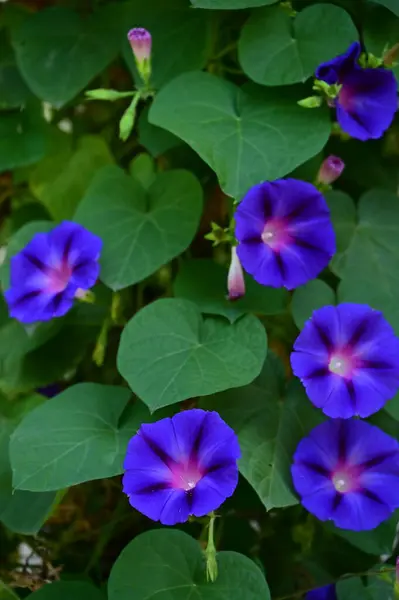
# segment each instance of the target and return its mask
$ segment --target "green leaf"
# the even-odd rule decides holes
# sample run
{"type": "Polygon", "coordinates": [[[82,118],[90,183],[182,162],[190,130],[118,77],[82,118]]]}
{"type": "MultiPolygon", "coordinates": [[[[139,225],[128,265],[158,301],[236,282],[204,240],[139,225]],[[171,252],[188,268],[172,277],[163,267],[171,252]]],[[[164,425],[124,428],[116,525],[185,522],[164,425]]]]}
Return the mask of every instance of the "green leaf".
{"type": "Polygon", "coordinates": [[[356,207],[351,197],[343,192],[339,191],[329,191],[325,196],[329,207],[336,237],[337,253],[341,253],[345,251],[349,245],[355,231],[357,219],[356,211],[356,207]]]}
{"type": "Polygon", "coordinates": [[[156,178],[156,166],[155,162],[153,158],[150,154],[142,153],[135,156],[131,162],[129,166],[129,173],[136,181],[140,183],[145,190],[149,189],[156,178]]]}
{"type": "Polygon", "coordinates": [[[101,280],[113,290],[119,290],[142,280],[185,250],[190,245],[198,226],[202,209],[202,189],[197,179],[188,171],[176,170],[159,173],[146,192],[139,182],[127,175],[118,167],[106,167],[95,177],[76,213],[75,220],[102,238],[104,245],[101,257],[101,280]]]}
{"type": "Polygon", "coordinates": [[[141,145],[145,148],[156,158],[182,143],[180,139],[169,132],[161,128],[151,124],[148,120],[149,111],[149,107],[146,107],[141,113],[139,118],[138,125],[140,145],[141,145]]]}
{"type": "Polygon", "coordinates": [[[244,314],[253,312],[264,315],[282,314],[286,311],[289,297],[288,292],[282,288],[278,289],[259,285],[250,276],[245,276],[246,286],[246,293],[244,297],[235,301],[226,300],[227,288],[227,269],[211,260],[207,259],[185,260],[181,265],[173,287],[175,296],[187,299],[197,304],[201,312],[225,316],[232,322],[244,314]]]}
{"type": "Polygon", "coordinates": [[[122,334],[117,360],[118,370],[127,381],[132,389],[147,405],[151,411],[192,397],[211,394],[228,388],[241,386],[250,382],[259,374],[266,355],[267,343],[265,330],[256,317],[248,315],[231,324],[220,318],[203,318],[195,304],[188,301],[177,299],[161,299],[145,307],[129,321],[122,334]]]}
{"type": "Polygon", "coordinates": [[[397,299],[397,293],[399,282],[399,207],[396,195],[384,190],[370,190],[360,200],[358,207],[358,222],[351,243],[343,255],[339,263],[339,269],[335,269],[338,275],[342,280],[338,289],[338,298],[340,302],[357,302],[369,305],[374,308],[383,312],[385,316],[399,334],[399,305],[397,299]]]}
{"type": "Polygon", "coordinates": [[[253,185],[265,180],[270,180],[284,176],[323,148],[330,134],[330,122],[328,113],[325,108],[309,111],[298,106],[296,101],[300,99],[298,92],[284,89],[284,93],[275,89],[266,90],[250,85],[244,92],[232,84],[208,73],[189,73],[175,79],[164,87],[157,95],[151,108],[149,116],[152,123],[168,130],[186,141],[217,174],[221,186],[227,194],[239,198],[253,185]],[[180,101],[176,111],[176,97],[180,101]]]}
{"type": "Polygon", "coordinates": [[[254,11],[242,30],[239,42],[239,61],[245,73],[256,82],[267,86],[288,85],[304,81],[313,74],[319,64],[345,51],[352,42],[358,39],[358,33],[348,13],[340,8],[331,4],[316,4],[299,12],[294,20],[281,6],[265,8],[254,11]]]}
{"type": "Polygon", "coordinates": [[[84,581],[58,581],[45,585],[35,592],[28,596],[29,600],[105,600],[104,594],[97,588],[88,582],[84,581]]]}
{"type": "MultiPolygon", "coordinates": [[[[158,89],[164,85],[170,80],[184,72],[201,69],[205,66],[210,48],[208,39],[210,34],[209,28],[210,20],[208,14],[202,11],[191,11],[186,0],[136,0],[125,4],[125,11],[124,15],[125,23],[138,24],[151,32],[153,42],[151,66],[152,70],[150,82],[152,87],[158,89]]],[[[131,48],[125,37],[123,48],[123,55],[133,75],[136,82],[140,83],[141,79],[138,74],[131,48]]]]}
{"type": "Polygon", "coordinates": [[[33,194],[44,204],[51,215],[56,220],[71,219],[79,203],[90,184],[95,174],[103,167],[112,163],[113,159],[107,144],[100,136],[87,135],[79,139],[76,148],[71,148],[70,137],[58,133],[54,138],[55,147],[50,147],[50,152],[37,166],[31,173],[29,183],[33,194]]]}
{"type": "Polygon", "coordinates": [[[5,34],[4,29],[0,33],[0,108],[3,109],[17,108],[23,106],[29,98],[31,94],[18,69],[15,63],[14,54],[5,34]]]}
{"type": "Polygon", "coordinates": [[[372,531],[352,531],[340,529],[336,527],[331,523],[325,523],[324,527],[328,530],[341,537],[363,552],[376,556],[387,555],[391,554],[394,541],[396,534],[396,530],[398,519],[398,511],[390,518],[372,531]]]}
{"type": "Polygon", "coordinates": [[[388,575],[374,576],[368,577],[367,585],[364,585],[360,577],[352,577],[338,581],[336,585],[337,600],[390,600],[394,598],[393,594],[394,580],[393,574],[388,575]]]}
{"type": "Polygon", "coordinates": [[[128,544],[119,556],[112,569],[108,584],[108,600],[169,600],[218,600],[224,598],[231,600],[270,600],[270,593],[266,582],[259,568],[249,558],[234,552],[221,552],[217,553],[218,577],[214,583],[207,582],[206,578],[204,557],[199,543],[185,533],[177,530],[156,530],[141,534],[128,544]]]}
{"type": "Polygon", "coordinates": [[[239,470],[256,491],[267,510],[277,507],[291,506],[298,503],[291,481],[291,467],[293,455],[300,440],[315,426],[320,422],[321,416],[308,400],[300,383],[294,380],[284,392],[280,363],[269,357],[259,378],[248,386],[234,390],[229,390],[207,399],[201,399],[201,408],[208,410],[216,410],[238,435],[242,456],[239,462],[239,470]]]}
{"type": "Polygon", "coordinates": [[[37,106],[30,106],[24,109],[16,111],[0,112],[0,172],[14,169],[18,167],[29,165],[41,159],[45,153],[45,125],[37,106]]]}
{"type": "Polygon", "coordinates": [[[115,476],[122,472],[122,464],[128,441],[136,432],[142,421],[149,418],[148,412],[140,402],[128,406],[131,395],[129,389],[90,383],[81,383],[70,387],[57,396],[31,412],[24,418],[11,437],[10,456],[13,472],[13,483],[15,488],[33,491],[46,491],[57,490],[86,481],[115,476]]]}
{"type": "Polygon", "coordinates": [[[219,9],[241,9],[268,5],[276,3],[277,0],[191,0],[192,5],[196,8],[219,9]]]}
{"type": "MultiPolygon", "coordinates": [[[[46,518],[55,500],[56,494],[52,492],[48,493],[34,493],[23,491],[13,490],[12,481],[12,472],[9,457],[9,448],[10,436],[17,424],[17,420],[0,414],[0,521],[9,529],[18,533],[33,535],[37,534],[46,518]]],[[[3,598],[0,581],[0,600],[3,598]]],[[[11,405],[15,408],[15,402],[11,405]]],[[[4,408],[0,404],[0,409],[4,408]]]]}
{"type": "Polygon", "coordinates": [[[397,1],[398,0],[372,0],[377,4],[379,4],[387,8],[399,17],[399,5],[397,1]]]}
{"type": "MultiPolygon", "coordinates": [[[[364,39],[367,50],[377,57],[383,57],[384,53],[399,42],[399,19],[392,16],[392,13],[380,7],[374,7],[370,10],[368,10],[364,16],[364,22],[363,27],[364,39]]],[[[399,81],[399,66],[397,63],[392,69],[399,81]]],[[[396,13],[399,18],[399,3],[397,3],[398,9],[396,13]]],[[[372,154],[375,158],[375,153],[372,154]]],[[[396,59],[396,63],[399,61],[396,59]]]]}
{"type": "Polygon", "coordinates": [[[83,18],[73,11],[62,7],[54,7],[36,12],[22,22],[21,26],[12,31],[13,43],[19,68],[29,86],[38,97],[60,107],[72,99],[97,75],[108,65],[117,54],[120,42],[120,34],[121,8],[113,6],[107,6],[100,9],[91,16],[83,18]]]}
{"type": "Polygon", "coordinates": [[[19,600],[19,596],[8,586],[0,580],[0,600],[19,600]]]}
{"type": "Polygon", "coordinates": [[[314,311],[326,305],[335,305],[335,294],[332,288],[323,281],[318,279],[315,279],[300,287],[295,290],[292,297],[292,313],[295,323],[299,329],[302,329],[305,323],[312,315],[314,311]]]}

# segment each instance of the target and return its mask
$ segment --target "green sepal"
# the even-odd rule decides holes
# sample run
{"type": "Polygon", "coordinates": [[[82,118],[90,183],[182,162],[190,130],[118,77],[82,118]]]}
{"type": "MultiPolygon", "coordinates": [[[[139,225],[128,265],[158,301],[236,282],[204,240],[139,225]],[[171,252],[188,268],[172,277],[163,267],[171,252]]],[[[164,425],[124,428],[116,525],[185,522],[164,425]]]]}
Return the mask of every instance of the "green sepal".
{"type": "Polygon", "coordinates": [[[378,68],[384,65],[383,60],[383,59],[377,57],[370,53],[362,53],[359,58],[359,63],[361,67],[366,68],[378,68]]]}
{"type": "Polygon", "coordinates": [[[339,93],[342,86],[338,84],[334,84],[330,85],[324,81],[315,79],[312,89],[316,91],[320,91],[326,96],[333,99],[337,97],[339,93]]]}
{"type": "Polygon", "coordinates": [[[204,238],[213,242],[213,246],[216,246],[222,243],[230,242],[228,243],[235,241],[231,233],[230,228],[223,228],[216,223],[211,221],[211,232],[205,235],[204,238]]]}

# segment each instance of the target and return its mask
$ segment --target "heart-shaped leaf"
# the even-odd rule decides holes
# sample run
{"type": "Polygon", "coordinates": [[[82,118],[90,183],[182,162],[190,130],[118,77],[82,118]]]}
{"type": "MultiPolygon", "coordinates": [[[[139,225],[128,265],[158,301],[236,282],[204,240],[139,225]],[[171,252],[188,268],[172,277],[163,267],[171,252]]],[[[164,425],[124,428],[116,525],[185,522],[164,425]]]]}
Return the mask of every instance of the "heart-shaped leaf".
{"type": "Polygon", "coordinates": [[[341,256],[339,262],[335,263],[335,271],[342,280],[338,289],[338,298],[340,302],[354,302],[365,303],[376,309],[381,311],[399,334],[399,307],[398,300],[399,278],[399,207],[396,194],[382,190],[371,190],[362,197],[358,206],[358,222],[352,239],[347,249],[341,256]]]}
{"type": "Polygon", "coordinates": [[[217,553],[218,576],[215,582],[208,582],[206,578],[204,557],[199,543],[182,531],[174,530],[154,530],[139,535],[122,551],[112,569],[108,584],[108,596],[109,600],[189,600],[218,600],[224,598],[231,600],[270,600],[270,593],[266,582],[259,568],[249,558],[234,552],[221,552],[217,553]]]}
{"type": "Polygon", "coordinates": [[[197,8],[218,9],[241,9],[253,7],[257,7],[276,3],[277,0],[191,0],[192,5],[197,8]]]}
{"type": "Polygon", "coordinates": [[[314,73],[315,69],[320,63],[330,59],[345,51],[352,42],[358,39],[357,29],[346,11],[331,4],[311,6],[298,13],[294,20],[288,13],[279,6],[255,10],[243,28],[239,43],[239,58],[242,68],[249,77],[258,83],[271,86],[286,85],[304,81],[314,73]]]}
{"type": "Polygon", "coordinates": [[[290,469],[294,452],[299,441],[315,426],[320,422],[321,416],[308,400],[302,386],[296,381],[289,385],[285,392],[281,366],[270,354],[261,375],[258,379],[248,386],[234,390],[230,390],[201,400],[201,408],[208,410],[216,410],[238,435],[242,456],[239,462],[239,468],[241,473],[253,487],[268,510],[277,507],[282,507],[297,504],[298,500],[293,489],[290,469]]]}
{"type": "Polygon", "coordinates": [[[82,383],[70,387],[59,395],[40,406],[27,415],[13,433],[10,445],[10,456],[13,473],[14,488],[35,491],[48,491],[62,489],[81,482],[114,476],[122,472],[122,463],[128,441],[135,433],[143,420],[149,419],[148,410],[139,402],[127,408],[131,394],[128,389],[91,383],[82,383]]]}
{"type": "Polygon", "coordinates": [[[117,167],[106,167],[96,175],[78,209],[75,220],[102,238],[104,245],[101,257],[101,278],[112,290],[118,290],[133,284],[145,278],[186,249],[192,241],[198,226],[202,209],[202,189],[197,179],[189,171],[177,170],[160,173],[146,191],[140,184],[117,167]]]}
{"type": "Polygon", "coordinates": [[[34,13],[13,31],[13,41],[17,62],[23,76],[34,93],[40,98],[60,107],[76,96],[97,74],[101,72],[116,55],[120,45],[121,21],[121,8],[117,5],[110,5],[96,11],[93,16],[82,18],[75,12],[64,7],[54,7],[34,13]]]}
{"type": "Polygon", "coordinates": [[[175,296],[188,299],[196,303],[203,313],[223,315],[232,322],[244,314],[252,312],[265,315],[279,314],[286,311],[289,297],[287,290],[282,288],[278,289],[260,285],[251,278],[246,276],[246,292],[244,297],[234,301],[230,301],[226,298],[227,288],[227,269],[211,260],[207,259],[185,260],[181,266],[174,283],[174,292],[175,296]]]}
{"type": "Polygon", "coordinates": [[[326,143],[330,133],[330,120],[327,110],[306,110],[297,105],[300,96],[291,90],[262,89],[251,85],[243,91],[227,81],[206,73],[188,73],[176,78],[162,89],[156,97],[150,110],[149,117],[151,122],[170,131],[188,143],[217,174],[222,188],[229,195],[239,198],[253,185],[265,180],[270,180],[282,177],[320,151],[326,143]]]}
{"type": "Polygon", "coordinates": [[[119,371],[129,384],[132,390],[147,404],[151,411],[192,397],[214,393],[232,387],[237,387],[250,382],[258,375],[265,359],[267,346],[266,334],[264,328],[256,317],[248,315],[231,324],[220,318],[203,318],[196,305],[188,301],[177,299],[161,299],[147,306],[134,316],[126,326],[122,334],[117,360],[119,371]]]}

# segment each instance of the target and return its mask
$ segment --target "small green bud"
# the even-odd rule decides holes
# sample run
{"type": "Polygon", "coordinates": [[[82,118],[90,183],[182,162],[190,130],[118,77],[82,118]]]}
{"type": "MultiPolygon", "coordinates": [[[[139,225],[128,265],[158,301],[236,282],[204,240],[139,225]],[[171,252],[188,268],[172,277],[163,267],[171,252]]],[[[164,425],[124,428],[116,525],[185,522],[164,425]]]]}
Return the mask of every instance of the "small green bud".
{"type": "Polygon", "coordinates": [[[216,581],[218,574],[218,570],[217,559],[216,557],[217,553],[214,541],[214,524],[216,516],[212,511],[209,515],[210,519],[209,523],[207,547],[205,551],[206,563],[206,572],[207,580],[213,583],[216,581]]]}
{"type": "Polygon", "coordinates": [[[109,89],[105,89],[99,88],[101,89],[90,90],[85,92],[86,97],[91,100],[95,100],[114,101],[125,98],[131,97],[136,93],[135,91],[127,92],[119,92],[116,90],[109,89]]]}
{"type": "Polygon", "coordinates": [[[137,105],[140,99],[140,92],[136,92],[131,103],[124,113],[120,121],[119,126],[119,136],[122,141],[126,141],[129,137],[134,127],[135,122],[137,105]]]}
{"type": "Polygon", "coordinates": [[[107,346],[108,336],[108,331],[110,324],[109,318],[106,318],[104,322],[95,346],[92,356],[93,362],[100,368],[104,363],[106,350],[107,346]]]}
{"type": "Polygon", "coordinates": [[[323,101],[323,99],[319,96],[311,96],[309,97],[301,100],[297,102],[299,106],[306,108],[317,108],[321,106],[323,101]]]}

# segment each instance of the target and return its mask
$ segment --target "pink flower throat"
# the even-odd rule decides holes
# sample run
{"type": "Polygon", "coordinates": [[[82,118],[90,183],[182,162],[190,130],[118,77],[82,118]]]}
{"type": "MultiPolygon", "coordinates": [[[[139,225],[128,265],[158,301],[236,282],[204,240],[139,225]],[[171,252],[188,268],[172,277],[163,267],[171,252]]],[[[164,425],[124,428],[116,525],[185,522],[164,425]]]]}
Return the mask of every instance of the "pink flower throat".
{"type": "Polygon", "coordinates": [[[337,375],[348,379],[351,378],[355,369],[358,365],[358,362],[352,351],[349,349],[342,349],[334,352],[330,355],[328,364],[328,368],[330,372],[337,375]]]}
{"type": "Polygon", "coordinates": [[[59,293],[65,290],[70,280],[73,271],[71,266],[64,260],[57,268],[52,268],[47,272],[48,280],[48,290],[53,293],[59,293]]]}
{"type": "Polygon", "coordinates": [[[359,474],[353,467],[343,466],[332,473],[331,479],[335,489],[337,492],[343,494],[355,491],[359,488],[359,474]]]}
{"type": "Polygon", "coordinates": [[[287,229],[287,224],[284,219],[275,218],[269,220],[265,225],[261,237],[263,243],[270,247],[274,251],[278,252],[285,246],[291,242],[291,237],[287,229]]]}
{"type": "Polygon", "coordinates": [[[192,463],[187,465],[180,464],[173,466],[172,471],[173,476],[172,481],[172,485],[174,488],[181,489],[187,492],[191,491],[195,488],[197,483],[201,480],[204,474],[198,465],[192,463]]]}

